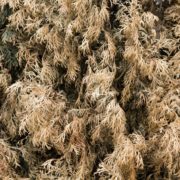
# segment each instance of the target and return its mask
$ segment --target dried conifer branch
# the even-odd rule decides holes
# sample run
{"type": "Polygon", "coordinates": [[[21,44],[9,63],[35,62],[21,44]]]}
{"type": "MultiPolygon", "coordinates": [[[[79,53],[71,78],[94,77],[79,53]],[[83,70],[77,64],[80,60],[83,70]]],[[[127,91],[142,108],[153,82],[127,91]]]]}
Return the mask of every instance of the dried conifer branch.
{"type": "Polygon", "coordinates": [[[19,179],[23,178],[38,179],[138,179],[180,179],[180,147],[179,143],[180,101],[180,55],[179,51],[180,23],[179,13],[180,5],[179,0],[152,0],[127,0],[30,0],[0,0],[0,7],[0,139],[0,179],[19,179]]]}

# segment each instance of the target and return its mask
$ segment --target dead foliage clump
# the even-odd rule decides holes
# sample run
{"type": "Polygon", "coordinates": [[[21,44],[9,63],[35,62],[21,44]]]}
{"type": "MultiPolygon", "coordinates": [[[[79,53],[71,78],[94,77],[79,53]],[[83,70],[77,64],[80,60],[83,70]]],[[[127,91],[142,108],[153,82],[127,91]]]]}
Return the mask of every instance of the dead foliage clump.
{"type": "Polygon", "coordinates": [[[0,0],[0,7],[0,145],[0,179],[19,179],[23,178],[36,179],[133,179],[180,179],[180,41],[180,0],[174,0],[93,0],[0,0]]]}

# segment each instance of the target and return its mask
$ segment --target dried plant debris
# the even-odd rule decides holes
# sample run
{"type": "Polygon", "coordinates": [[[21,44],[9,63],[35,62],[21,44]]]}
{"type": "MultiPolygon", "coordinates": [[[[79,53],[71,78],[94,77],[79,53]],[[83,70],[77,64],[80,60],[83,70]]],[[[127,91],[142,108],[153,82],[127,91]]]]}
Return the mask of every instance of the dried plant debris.
{"type": "Polygon", "coordinates": [[[180,179],[180,52],[180,0],[42,0],[0,0],[0,7],[0,139],[0,179],[103,179],[133,180],[138,179],[180,179]]]}

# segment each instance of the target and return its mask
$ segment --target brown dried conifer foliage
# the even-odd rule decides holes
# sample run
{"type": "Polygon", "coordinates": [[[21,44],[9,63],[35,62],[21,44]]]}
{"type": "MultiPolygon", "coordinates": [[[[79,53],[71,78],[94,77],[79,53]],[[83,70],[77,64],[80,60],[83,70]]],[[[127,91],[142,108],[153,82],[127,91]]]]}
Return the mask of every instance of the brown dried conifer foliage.
{"type": "Polygon", "coordinates": [[[132,180],[139,179],[180,179],[180,31],[180,0],[174,0],[53,0],[0,0],[0,139],[0,179],[19,179],[23,178],[36,179],[104,179],[132,180]]]}

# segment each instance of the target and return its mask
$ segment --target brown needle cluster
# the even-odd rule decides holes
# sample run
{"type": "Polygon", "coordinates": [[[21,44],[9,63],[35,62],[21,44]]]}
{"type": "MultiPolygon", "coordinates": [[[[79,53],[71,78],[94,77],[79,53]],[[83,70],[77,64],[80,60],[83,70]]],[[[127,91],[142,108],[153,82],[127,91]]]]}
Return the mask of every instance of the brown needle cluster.
{"type": "Polygon", "coordinates": [[[106,179],[130,180],[141,179],[180,179],[180,31],[180,0],[164,1],[158,0],[154,1],[148,0],[100,0],[0,0],[0,134],[0,179],[65,179],[69,180],[106,179]]]}

